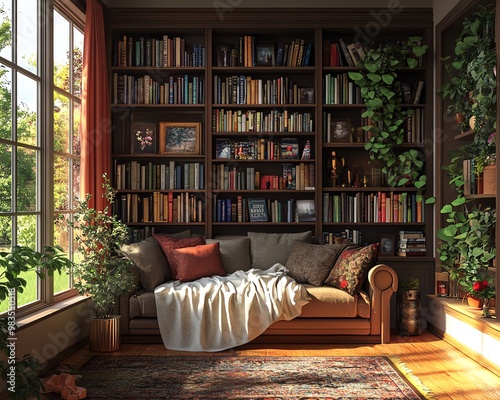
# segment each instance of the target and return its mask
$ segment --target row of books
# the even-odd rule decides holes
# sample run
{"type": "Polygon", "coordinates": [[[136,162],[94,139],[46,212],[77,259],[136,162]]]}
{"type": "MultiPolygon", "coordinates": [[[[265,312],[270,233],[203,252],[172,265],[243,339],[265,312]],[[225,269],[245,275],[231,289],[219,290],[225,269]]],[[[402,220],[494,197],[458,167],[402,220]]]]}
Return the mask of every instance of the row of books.
{"type": "Polygon", "coordinates": [[[204,222],[204,201],[187,192],[183,193],[176,193],[170,192],[166,193],[158,192],[154,192],[151,194],[140,195],[136,193],[124,194],[119,195],[117,214],[123,223],[145,223],[168,222],[174,223],[191,222],[204,222]]]}
{"type": "Polygon", "coordinates": [[[397,253],[398,256],[411,257],[426,256],[426,239],[423,231],[416,231],[400,230],[399,235],[397,253]]]}
{"type": "Polygon", "coordinates": [[[214,190],[315,190],[315,165],[302,163],[296,165],[290,164],[282,164],[282,175],[276,175],[266,174],[256,171],[254,167],[242,168],[225,164],[212,164],[212,186],[214,190]]]}
{"type": "Polygon", "coordinates": [[[362,237],[362,232],[358,230],[354,229],[346,229],[340,232],[322,232],[322,240],[323,244],[363,244],[362,237]]]}
{"type": "Polygon", "coordinates": [[[213,102],[216,104],[314,104],[314,87],[300,87],[288,77],[282,77],[271,79],[252,78],[251,76],[243,75],[235,75],[223,77],[214,74],[213,85],[213,102]]]}
{"type": "Polygon", "coordinates": [[[312,153],[312,148],[310,140],[306,140],[301,156],[299,152],[299,138],[293,138],[269,139],[264,138],[241,140],[230,138],[215,138],[215,159],[222,159],[251,160],[267,160],[290,159],[298,159],[307,160],[311,159],[312,153]]]}
{"type": "Polygon", "coordinates": [[[206,54],[204,46],[199,44],[193,44],[188,51],[185,39],[179,36],[171,37],[167,35],[163,35],[161,39],[155,38],[146,38],[142,36],[136,38],[125,35],[117,41],[113,47],[113,65],[122,67],[141,66],[164,67],[179,67],[188,66],[201,67],[205,65],[206,54]]]}
{"type": "Polygon", "coordinates": [[[290,199],[283,201],[274,199],[254,198],[246,198],[240,195],[236,199],[226,198],[218,198],[214,195],[213,206],[213,217],[215,222],[266,222],[279,223],[308,222],[315,222],[315,215],[314,200],[308,199],[290,199]]]}
{"type": "MultiPolygon", "coordinates": [[[[130,244],[139,242],[153,235],[154,227],[150,226],[139,227],[135,226],[129,226],[128,229],[128,237],[127,244],[130,244]]],[[[120,214],[114,213],[118,216],[120,214]]]]}
{"type": "Polygon", "coordinates": [[[333,67],[340,66],[359,66],[364,59],[366,51],[360,42],[347,43],[340,37],[337,42],[332,42],[328,39],[323,39],[322,46],[322,52],[323,66],[329,66],[333,67]]]}
{"type": "Polygon", "coordinates": [[[133,161],[122,163],[118,163],[115,159],[115,188],[118,190],[172,190],[176,189],[187,190],[203,190],[205,186],[204,183],[204,164],[197,162],[187,162],[181,163],[173,161],[166,163],[155,163],[151,162],[145,163],[141,163],[137,161],[133,161]]]}
{"type": "Polygon", "coordinates": [[[463,159],[463,176],[464,180],[463,189],[463,195],[479,194],[478,185],[478,180],[476,179],[475,168],[475,161],[472,157],[472,159],[463,159]]]}
{"type": "Polygon", "coordinates": [[[168,82],[160,82],[147,75],[138,78],[130,75],[122,75],[114,72],[113,77],[113,104],[203,104],[205,96],[204,83],[204,78],[195,76],[191,77],[187,75],[175,77],[171,75],[168,82]]]}
{"type": "Polygon", "coordinates": [[[374,193],[360,192],[353,194],[349,194],[345,192],[337,194],[323,193],[323,222],[331,222],[335,223],[346,222],[353,223],[362,222],[377,223],[394,222],[399,223],[424,222],[425,220],[423,201],[421,197],[411,193],[379,192],[374,193]]]}
{"type": "Polygon", "coordinates": [[[324,76],[323,81],[324,93],[323,102],[326,104],[363,104],[364,102],[362,98],[360,88],[351,81],[347,73],[337,74],[331,74],[329,73],[324,76]]]}
{"type": "Polygon", "coordinates": [[[290,112],[286,110],[257,111],[255,110],[236,110],[214,109],[212,116],[212,128],[214,132],[313,132],[314,125],[313,122],[313,114],[309,112],[290,112]]]}

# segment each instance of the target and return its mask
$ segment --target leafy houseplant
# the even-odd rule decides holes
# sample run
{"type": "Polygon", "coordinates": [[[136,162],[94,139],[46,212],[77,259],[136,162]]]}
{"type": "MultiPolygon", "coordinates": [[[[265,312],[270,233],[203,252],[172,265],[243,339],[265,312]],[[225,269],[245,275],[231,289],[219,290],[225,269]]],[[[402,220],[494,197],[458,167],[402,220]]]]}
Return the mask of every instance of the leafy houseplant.
{"type": "MultiPolygon", "coordinates": [[[[120,247],[127,242],[128,236],[127,226],[111,214],[109,207],[113,204],[116,192],[111,186],[105,174],[103,178],[104,196],[109,204],[101,211],[89,207],[90,194],[86,196],[85,200],[78,201],[77,211],[74,215],[74,221],[68,223],[77,230],[76,240],[81,258],[80,262],[75,264],[73,272],[75,281],[74,285],[80,294],[90,296],[94,302],[95,312],[94,320],[91,320],[91,348],[98,349],[98,345],[93,346],[93,322],[97,319],[103,320],[113,318],[112,314],[117,298],[128,291],[133,286],[133,276],[131,270],[132,263],[122,255],[120,247]]],[[[115,348],[101,351],[108,351],[118,350],[115,348]]],[[[119,337],[119,332],[115,334],[119,337]]]]}
{"type": "Polygon", "coordinates": [[[349,76],[360,89],[366,108],[362,116],[370,119],[372,123],[362,128],[372,135],[364,148],[369,151],[371,160],[380,160],[385,163],[381,171],[386,175],[390,186],[403,186],[410,184],[422,189],[426,183],[426,176],[422,172],[424,164],[422,155],[415,149],[404,151],[396,151],[397,146],[405,142],[404,129],[407,115],[411,114],[412,110],[404,109],[402,102],[403,94],[402,84],[398,81],[398,71],[404,68],[413,69],[419,65],[418,58],[424,55],[427,50],[428,46],[420,44],[422,37],[411,37],[405,42],[381,44],[368,50],[363,61],[364,69],[358,72],[349,72],[349,76]]]}
{"type": "MultiPolygon", "coordinates": [[[[71,267],[72,263],[61,250],[55,247],[47,246],[40,252],[24,246],[13,246],[10,252],[0,252],[0,301],[10,300],[12,293],[16,291],[22,293],[27,284],[26,280],[20,276],[29,271],[35,271],[42,280],[47,275],[52,276],[55,271],[60,273],[64,270],[68,271],[71,267]]],[[[13,312],[9,309],[6,315],[0,318],[0,349],[6,357],[6,361],[0,360],[0,377],[6,381],[8,390],[15,390],[15,398],[23,399],[32,398],[40,399],[40,394],[43,384],[39,376],[40,363],[36,358],[29,354],[24,355],[22,359],[11,361],[10,352],[12,343],[9,338],[14,338],[16,326],[13,312]]]]}

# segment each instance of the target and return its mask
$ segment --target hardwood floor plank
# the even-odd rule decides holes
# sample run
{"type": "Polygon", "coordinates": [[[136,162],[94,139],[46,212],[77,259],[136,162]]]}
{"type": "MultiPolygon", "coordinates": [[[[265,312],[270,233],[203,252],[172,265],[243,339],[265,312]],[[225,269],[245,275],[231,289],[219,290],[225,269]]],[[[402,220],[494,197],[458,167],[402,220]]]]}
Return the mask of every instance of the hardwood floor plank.
{"type": "MultiPolygon", "coordinates": [[[[111,356],[128,355],[145,355],[166,356],[185,355],[208,356],[324,356],[372,356],[383,355],[396,358],[407,366],[429,388],[434,392],[439,400],[488,400],[500,398],[500,377],[482,366],[446,342],[429,332],[425,332],[418,336],[405,336],[391,335],[391,343],[370,345],[356,344],[305,344],[290,345],[249,344],[237,348],[215,353],[192,353],[168,350],[161,344],[123,344],[118,352],[106,354],[111,356]]],[[[95,353],[91,352],[85,347],[66,359],[64,364],[77,369],[86,364],[95,353]]]]}

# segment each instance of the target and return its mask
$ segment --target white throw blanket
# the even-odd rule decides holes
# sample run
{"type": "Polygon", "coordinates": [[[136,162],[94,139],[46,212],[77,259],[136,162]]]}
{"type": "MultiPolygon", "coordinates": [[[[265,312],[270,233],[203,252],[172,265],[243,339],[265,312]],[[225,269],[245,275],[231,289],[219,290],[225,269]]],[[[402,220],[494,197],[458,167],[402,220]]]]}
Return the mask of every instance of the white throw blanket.
{"type": "Polygon", "coordinates": [[[197,351],[218,351],[241,345],[249,342],[261,334],[274,322],[281,319],[290,320],[300,315],[303,305],[310,301],[305,288],[286,275],[287,269],[282,264],[276,264],[267,270],[252,269],[246,272],[238,271],[225,277],[217,276],[209,278],[202,278],[192,282],[173,281],[161,285],[155,289],[155,293],[158,321],[165,348],[176,350],[197,351]]]}

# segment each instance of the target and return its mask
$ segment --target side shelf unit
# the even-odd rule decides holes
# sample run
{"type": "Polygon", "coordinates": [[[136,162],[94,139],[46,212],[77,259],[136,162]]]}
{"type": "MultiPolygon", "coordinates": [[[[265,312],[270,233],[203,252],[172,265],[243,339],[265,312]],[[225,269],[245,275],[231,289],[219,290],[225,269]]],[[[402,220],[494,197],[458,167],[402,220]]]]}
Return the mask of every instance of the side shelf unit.
{"type": "Polygon", "coordinates": [[[364,146],[366,139],[361,127],[367,122],[362,118],[364,107],[358,90],[348,78],[349,71],[359,71],[359,66],[330,65],[330,44],[338,44],[341,39],[347,44],[405,40],[410,36],[422,36],[422,42],[429,46],[422,66],[410,71],[401,71],[399,79],[413,89],[420,80],[424,83],[421,99],[416,105],[404,103],[404,107],[415,109],[418,120],[409,124],[409,140],[399,148],[418,148],[425,158],[425,172],[429,181],[424,196],[433,196],[432,115],[433,105],[431,64],[433,36],[432,9],[406,9],[392,15],[389,27],[378,26],[375,38],[372,31],[360,28],[374,23],[372,10],[328,9],[309,10],[273,9],[239,9],[226,12],[221,19],[213,10],[151,10],[109,9],[106,18],[110,64],[110,88],[112,103],[114,182],[118,189],[117,213],[129,224],[136,240],[153,232],[172,232],[186,229],[211,237],[245,234],[249,231],[274,232],[295,232],[310,230],[321,240],[334,240],[343,234],[360,243],[380,241],[381,236],[392,237],[395,252],[400,230],[422,231],[427,239],[424,256],[409,260],[389,254],[381,255],[380,260],[429,262],[433,260],[433,212],[431,206],[417,206],[417,193],[415,188],[390,188],[384,182],[379,165],[370,161],[364,146]],[[338,166],[338,176],[332,178],[332,163],[338,166]],[[150,145],[146,132],[154,133],[150,145]],[[382,198],[385,212],[381,213],[382,198]]]}

